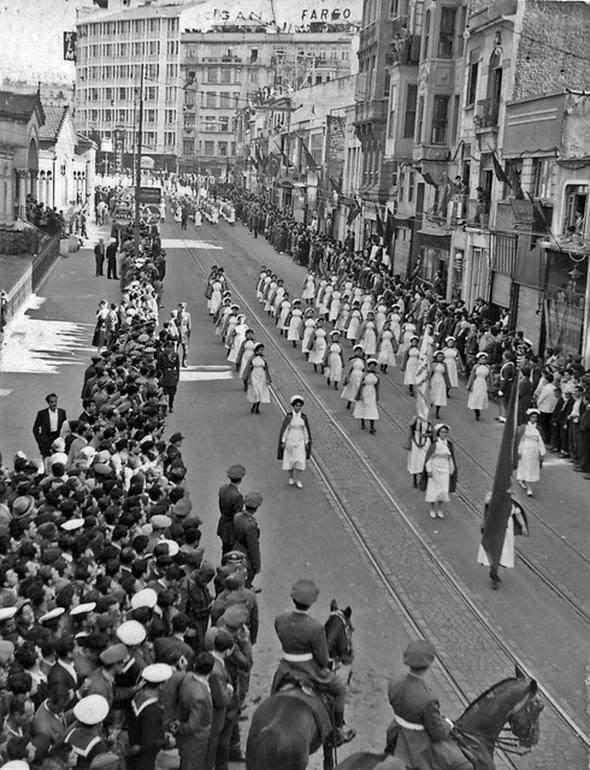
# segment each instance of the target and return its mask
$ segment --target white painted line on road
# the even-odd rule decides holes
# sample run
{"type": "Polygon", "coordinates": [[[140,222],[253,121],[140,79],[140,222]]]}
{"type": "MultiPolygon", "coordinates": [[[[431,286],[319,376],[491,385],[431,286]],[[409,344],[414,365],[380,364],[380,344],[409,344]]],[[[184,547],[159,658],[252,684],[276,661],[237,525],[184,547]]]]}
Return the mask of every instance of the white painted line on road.
{"type": "Polygon", "coordinates": [[[9,394],[13,392],[13,389],[0,389],[0,397],[5,397],[9,395],[9,394]]]}
{"type": "Polygon", "coordinates": [[[206,241],[189,239],[162,239],[161,244],[162,248],[167,249],[184,249],[189,248],[217,250],[223,250],[223,246],[216,245],[206,241]]]}
{"type": "Polygon", "coordinates": [[[186,369],[186,371],[232,371],[233,367],[225,365],[189,365],[186,369]]]}
{"type": "Polygon", "coordinates": [[[233,379],[233,373],[230,371],[197,371],[181,370],[180,377],[181,382],[209,381],[218,380],[229,380],[233,379]]]}

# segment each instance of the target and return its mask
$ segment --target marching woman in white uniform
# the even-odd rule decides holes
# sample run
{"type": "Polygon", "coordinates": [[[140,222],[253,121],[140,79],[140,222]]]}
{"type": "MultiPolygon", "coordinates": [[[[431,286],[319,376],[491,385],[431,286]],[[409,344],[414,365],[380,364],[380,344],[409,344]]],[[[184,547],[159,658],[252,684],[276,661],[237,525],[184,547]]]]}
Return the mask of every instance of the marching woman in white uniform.
{"type": "Polygon", "coordinates": [[[214,281],[212,284],[212,291],[211,296],[208,301],[208,311],[209,315],[214,316],[217,312],[221,304],[222,298],[222,284],[218,281],[214,281]]]}
{"type": "Polygon", "coordinates": [[[268,274],[266,269],[267,268],[263,267],[260,272],[256,288],[256,296],[259,302],[262,300],[263,294],[263,290],[264,284],[268,274]]]}
{"type": "Polygon", "coordinates": [[[423,333],[420,346],[420,356],[427,358],[428,362],[432,361],[434,346],[434,337],[432,333],[433,329],[432,325],[427,324],[423,333]]]}
{"type": "Polygon", "coordinates": [[[457,470],[452,442],[448,440],[449,426],[443,423],[435,426],[434,433],[434,438],[427,452],[424,469],[427,476],[425,501],[430,504],[430,517],[443,519],[444,515],[441,504],[450,501],[449,495],[456,490],[457,470]]]}
{"type": "Polygon", "coordinates": [[[288,317],[287,336],[287,340],[292,343],[292,347],[296,347],[297,343],[301,338],[301,333],[303,325],[303,313],[301,309],[301,301],[296,298],[293,302],[293,306],[289,319],[288,317]]]}
{"type": "MultiPolygon", "coordinates": [[[[364,329],[361,336],[359,343],[363,348],[364,352],[367,357],[374,357],[377,352],[377,338],[374,321],[369,318],[364,325],[364,329]]],[[[373,315],[371,312],[370,317],[373,315]]]]}
{"type": "MultiPolygon", "coordinates": [[[[408,320],[403,324],[402,331],[402,341],[398,353],[404,358],[413,341],[418,342],[420,341],[416,334],[416,325],[413,321],[412,316],[408,316],[408,320]]],[[[419,354],[419,348],[418,350],[418,356],[419,354]]]]}
{"type": "Polygon", "coordinates": [[[399,305],[393,304],[392,311],[389,316],[389,325],[396,341],[399,344],[401,337],[401,315],[399,311],[399,305]]]}
{"type": "Polygon", "coordinates": [[[304,316],[303,334],[302,341],[302,352],[308,360],[316,324],[313,308],[310,307],[306,309],[304,316]]]}
{"type": "Polygon", "coordinates": [[[362,429],[366,429],[366,420],[369,424],[369,430],[372,435],[376,432],[375,423],[379,418],[378,406],[379,398],[379,377],[376,372],[377,360],[372,358],[367,361],[367,370],[363,376],[357,397],[353,413],[353,418],[360,419],[362,429]]]}
{"type": "Polygon", "coordinates": [[[277,313],[276,320],[276,324],[278,327],[281,335],[285,335],[288,327],[287,324],[287,319],[290,315],[292,306],[288,292],[285,292],[277,313]]]}
{"type": "Polygon", "coordinates": [[[320,368],[320,373],[323,364],[327,346],[326,331],[324,327],[324,322],[322,318],[318,318],[309,355],[309,362],[313,364],[314,372],[318,372],[318,365],[320,368]]]}
{"type": "Polygon", "coordinates": [[[269,387],[271,380],[267,362],[264,356],[264,345],[260,342],[254,349],[253,355],[246,367],[243,377],[244,385],[246,390],[248,402],[252,404],[251,413],[260,414],[260,403],[270,403],[270,392],[269,387]]]}
{"type": "Polygon", "coordinates": [[[295,395],[290,399],[291,411],[285,416],[280,430],[277,456],[282,462],[282,469],[288,472],[288,483],[301,489],[304,483],[295,475],[304,471],[306,467],[306,462],[310,458],[312,441],[308,417],[301,411],[305,401],[301,396],[295,395]]]}
{"type": "Polygon", "coordinates": [[[419,480],[423,472],[426,459],[426,455],[431,443],[432,435],[432,425],[428,420],[416,415],[410,424],[410,429],[408,447],[407,470],[412,475],[414,488],[418,488],[419,480]]]}
{"type": "Polygon", "coordinates": [[[540,431],[538,427],[539,409],[530,409],[525,413],[529,421],[524,425],[519,426],[516,436],[516,449],[517,457],[516,478],[521,487],[526,490],[527,496],[532,497],[533,491],[530,485],[540,480],[540,473],[546,452],[546,448],[540,431]]]}
{"type": "Polygon", "coordinates": [[[342,377],[343,366],[342,349],[340,342],[341,332],[337,330],[333,330],[330,334],[330,343],[327,348],[324,363],[324,374],[327,380],[328,387],[332,384],[336,390],[339,388],[342,377]]]}
{"type": "Polygon", "coordinates": [[[376,308],[374,321],[377,335],[381,335],[385,326],[387,319],[387,306],[380,300],[376,308]]]}
{"type": "Polygon", "coordinates": [[[302,298],[306,305],[312,305],[315,295],[315,278],[313,272],[309,272],[306,277],[303,285],[302,292],[302,298]]]}
{"type": "Polygon", "coordinates": [[[253,355],[256,344],[254,337],[254,331],[251,329],[247,329],[244,341],[243,341],[239,351],[236,363],[236,368],[239,372],[240,379],[243,379],[243,377],[246,367],[253,355]]]}
{"type": "Polygon", "coordinates": [[[397,363],[394,348],[394,338],[393,333],[387,325],[382,329],[382,333],[378,344],[377,357],[381,372],[386,374],[388,366],[396,367],[397,363]]]}
{"type": "Polygon", "coordinates": [[[329,323],[335,324],[339,317],[342,303],[341,302],[341,292],[337,290],[334,290],[331,296],[331,302],[329,306],[328,319],[329,323]]]}
{"type": "Polygon", "coordinates": [[[232,331],[231,340],[228,339],[229,349],[227,360],[235,364],[237,361],[239,352],[243,342],[244,342],[248,328],[245,315],[241,314],[237,316],[237,322],[232,331]]]}
{"type": "Polygon", "coordinates": [[[416,383],[416,375],[419,364],[420,351],[418,346],[419,338],[414,334],[410,339],[407,350],[404,368],[404,384],[408,386],[410,395],[414,396],[414,386],[416,383]]]}
{"type": "Polygon", "coordinates": [[[440,415],[440,408],[447,405],[447,394],[449,383],[446,367],[444,360],[444,353],[441,351],[437,351],[434,358],[430,373],[430,384],[429,382],[431,403],[435,408],[435,415],[438,419],[440,415]]]}
{"type": "Polygon", "coordinates": [[[447,372],[451,388],[457,388],[459,384],[458,377],[458,370],[459,352],[455,344],[455,337],[450,336],[445,339],[445,347],[443,351],[447,368],[447,372]]]}
{"type": "Polygon", "coordinates": [[[351,310],[350,317],[346,333],[346,339],[352,343],[355,343],[362,319],[358,303],[353,303],[353,309],[351,310]]]}
{"type": "Polygon", "coordinates": [[[467,386],[469,394],[467,407],[475,412],[475,420],[479,422],[481,415],[481,411],[487,409],[489,405],[488,396],[488,392],[491,385],[490,380],[490,369],[487,365],[487,353],[481,352],[476,355],[477,364],[473,367],[467,386]]]}
{"type": "Polygon", "coordinates": [[[364,354],[361,346],[358,345],[353,348],[353,354],[349,361],[349,368],[344,380],[344,386],[340,398],[347,400],[347,409],[351,409],[352,403],[356,398],[362,381],[365,367],[364,354]]]}
{"type": "Polygon", "coordinates": [[[344,302],[341,307],[338,317],[335,323],[335,329],[343,332],[347,329],[348,322],[350,315],[350,305],[348,302],[344,302]]]}

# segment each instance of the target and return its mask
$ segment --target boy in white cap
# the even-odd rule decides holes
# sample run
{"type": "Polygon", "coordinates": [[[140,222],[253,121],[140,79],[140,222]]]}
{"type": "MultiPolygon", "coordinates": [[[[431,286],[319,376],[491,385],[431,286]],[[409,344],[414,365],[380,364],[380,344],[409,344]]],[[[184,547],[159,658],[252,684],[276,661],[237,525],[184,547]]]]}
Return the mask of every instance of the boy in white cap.
{"type": "Polygon", "coordinates": [[[76,722],[72,728],[67,732],[64,738],[64,744],[71,749],[70,767],[74,767],[78,770],[88,770],[93,758],[99,754],[107,752],[108,748],[104,737],[102,724],[109,711],[109,705],[105,698],[97,694],[93,694],[81,699],[74,707],[73,712],[76,722]]]}
{"type": "Polygon", "coordinates": [[[159,692],[162,685],[172,676],[173,670],[171,666],[161,663],[146,665],[141,674],[144,685],[142,689],[136,693],[131,702],[128,723],[129,747],[127,755],[127,770],[154,770],[156,758],[159,751],[167,746],[169,740],[165,734],[163,718],[163,708],[159,700],[159,692]]]}

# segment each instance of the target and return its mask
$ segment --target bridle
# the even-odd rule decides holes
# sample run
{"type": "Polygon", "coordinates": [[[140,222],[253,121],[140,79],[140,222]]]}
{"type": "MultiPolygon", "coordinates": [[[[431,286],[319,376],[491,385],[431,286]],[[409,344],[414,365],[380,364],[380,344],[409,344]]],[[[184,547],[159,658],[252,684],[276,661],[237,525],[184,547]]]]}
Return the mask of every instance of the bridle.
{"type": "MultiPolygon", "coordinates": [[[[342,625],[346,640],[346,646],[343,658],[352,660],[353,651],[352,642],[352,637],[354,629],[349,619],[348,620],[343,611],[339,609],[330,610],[330,617],[337,617],[342,625]]],[[[342,661],[338,661],[339,664],[342,661]]]]}

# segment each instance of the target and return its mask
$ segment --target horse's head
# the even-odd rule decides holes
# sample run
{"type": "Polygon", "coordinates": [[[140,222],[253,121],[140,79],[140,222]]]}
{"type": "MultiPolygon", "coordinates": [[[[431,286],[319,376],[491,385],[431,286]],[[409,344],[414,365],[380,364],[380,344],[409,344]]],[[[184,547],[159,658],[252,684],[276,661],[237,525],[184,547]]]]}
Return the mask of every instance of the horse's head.
{"type": "Polygon", "coordinates": [[[345,665],[351,665],[354,656],[352,642],[353,627],[351,620],[352,611],[350,605],[343,609],[339,609],[337,601],[333,599],[330,605],[330,614],[325,626],[325,630],[330,658],[336,662],[345,665]]]}
{"type": "MultiPolygon", "coordinates": [[[[540,732],[539,719],[544,706],[538,693],[538,686],[536,680],[532,679],[528,681],[528,687],[524,696],[515,706],[510,713],[507,720],[513,734],[523,748],[529,749],[538,743],[540,732]]],[[[524,673],[516,666],[516,675],[518,679],[526,679],[524,673]]]]}

